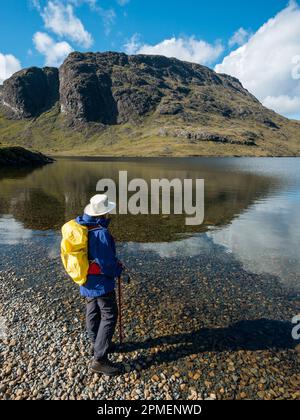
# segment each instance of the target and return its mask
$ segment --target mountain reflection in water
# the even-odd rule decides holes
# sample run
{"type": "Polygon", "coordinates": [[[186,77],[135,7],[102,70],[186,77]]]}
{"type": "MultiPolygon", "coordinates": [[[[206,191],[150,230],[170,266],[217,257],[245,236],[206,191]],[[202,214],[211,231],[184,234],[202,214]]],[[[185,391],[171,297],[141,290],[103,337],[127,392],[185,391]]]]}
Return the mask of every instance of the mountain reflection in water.
{"type": "Polygon", "coordinates": [[[194,227],[185,226],[185,215],[167,216],[150,216],[113,215],[112,231],[118,240],[126,243],[133,250],[141,249],[155,252],[162,258],[171,258],[177,255],[196,256],[208,252],[215,246],[233,254],[248,269],[255,272],[265,272],[277,275],[287,283],[292,277],[294,286],[299,281],[300,257],[300,177],[299,169],[300,159],[236,158],[187,158],[185,159],[160,159],[94,160],[60,159],[54,164],[31,171],[0,170],[0,244],[12,244],[27,240],[34,240],[34,236],[42,231],[51,231],[58,236],[62,225],[79,214],[95,192],[97,182],[105,177],[118,181],[119,171],[124,170],[128,171],[128,179],[143,178],[149,183],[152,178],[159,179],[163,178],[174,179],[200,178],[205,180],[205,220],[203,225],[194,227]]]}

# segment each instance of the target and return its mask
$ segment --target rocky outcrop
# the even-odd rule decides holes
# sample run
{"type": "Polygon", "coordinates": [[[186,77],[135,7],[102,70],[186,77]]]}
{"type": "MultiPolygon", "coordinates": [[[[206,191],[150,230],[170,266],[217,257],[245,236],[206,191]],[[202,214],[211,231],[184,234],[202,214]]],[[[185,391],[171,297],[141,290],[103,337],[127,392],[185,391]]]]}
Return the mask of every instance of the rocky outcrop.
{"type": "Polygon", "coordinates": [[[163,95],[159,88],[160,81],[153,76],[153,69],[148,68],[138,56],[128,56],[124,54],[114,53],[83,54],[77,53],[72,53],[61,67],[60,72],[60,92],[61,110],[70,117],[75,120],[87,122],[100,122],[104,124],[111,124],[124,123],[146,114],[155,108],[163,95]]]}
{"type": "Polygon", "coordinates": [[[39,166],[47,164],[54,162],[52,158],[46,156],[38,152],[30,151],[21,147],[5,147],[0,149],[0,167],[11,166],[16,166],[20,167],[25,166],[39,166]]]}
{"type": "Polygon", "coordinates": [[[9,114],[13,117],[19,119],[32,118],[37,116],[51,108],[59,99],[59,80],[58,69],[48,67],[41,69],[36,67],[32,67],[18,72],[9,79],[5,81],[3,87],[2,102],[9,114]]]}
{"type": "Polygon", "coordinates": [[[59,101],[61,111],[70,125],[78,123],[85,124],[92,122],[107,125],[123,124],[129,122],[139,123],[145,117],[152,115],[157,118],[168,116],[176,116],[185,124],[205,124],[207,119],[214,115],[228,120],[235,119],[254,121],[274,130],[281,128],[273,119],[275,114],[263,107],[258,100],[245,89],[237,79],[227,75],[218,74],[206,67],[199,65],[161,56],[137,55],[132,57],[122,53],[82,53],[74,52],[69,55],[59,70],[52,68],[31,68],[18,72],[4,83],[2,98],[2,102],[7,112],[14,118],[34,118],[50,108],[59,101]]]}
{"type": "Polygon", "coordinates": [[[191,143],[195,143],[199,141],[222,143],[237,145],[256,146],[255,138],[256,140],[257,136],[255,133],[249,132],[244,133],[243,136],[239,140],[238,138],[226,135],[221,135],[217,133],[211,133],[200,130],[196,130],[178,129],[171,130],[167,128],[162,128],[158,130],[158,135],[162,137],[170,137],[181,138],[189,140],[191,143]]]}
{"type": "Polygon", "coordinates": [[[240,111],[212,98],[213,92],[208,89],[223,89],[233,97],[238,95],[252,101],[256,106],[260,106],[259,102],[243,88],[238,80],[226,75],[218,75],[213,71],[203,66],[160,56],[153,56],[143,55],[129,56],[117,53],[82,53],[71,53],[60,69],[60,94],[61,110],[74,120],[87,122],[91,121],[106,124],[126,123],[156,111],[158,115],[191,115],[194,109],[198,113],[211,111],[222,113],[229,116],[237,115],[240,111]]]}

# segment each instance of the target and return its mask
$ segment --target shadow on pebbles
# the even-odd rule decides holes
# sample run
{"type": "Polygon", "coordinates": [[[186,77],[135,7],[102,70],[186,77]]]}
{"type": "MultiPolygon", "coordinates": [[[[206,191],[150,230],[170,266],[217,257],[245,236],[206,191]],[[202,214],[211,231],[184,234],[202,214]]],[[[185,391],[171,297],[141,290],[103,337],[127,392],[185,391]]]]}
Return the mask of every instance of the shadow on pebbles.
{"type": "Polygon", "coordinates": [[[48,258],[43,246],[9,246],[1,251],[0,294],[0,333],[8,338],[0,340],[0,399],[163,399],[300,399],[299,343],[292,339],[292,319],[300,310],[300,296],[283,288],[277,278],[266,275],[260,276],[248,272],[230,255],[216,254],[187,258],[163,259],[152,253],[136,252],[132,256],[126,247],[120,249],[120,256],[131,269],[133,280],[132,285],[123,287],[123,309],[125,344],[110,358],[124,366],[124,374],[115,378],[92,374],[89,369],[90,362],[89,345],[84,326],[84,301],[79,295],[77,288],[64,274],[59,258],[48,258]]]}

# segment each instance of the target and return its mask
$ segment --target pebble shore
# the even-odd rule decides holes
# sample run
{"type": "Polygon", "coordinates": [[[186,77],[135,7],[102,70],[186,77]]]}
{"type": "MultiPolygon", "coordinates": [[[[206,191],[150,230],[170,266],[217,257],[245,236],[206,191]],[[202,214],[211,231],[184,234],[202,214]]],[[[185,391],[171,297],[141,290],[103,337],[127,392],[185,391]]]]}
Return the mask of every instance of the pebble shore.
{"type": "Polygon", "coordinates": [[[256,275],[246,271],[233,257],[217,249],[209,255],[193,257],[160,258],[154,253],[142,251],[132,253],[130,246],[125,244],[119,250],[120,256],[131,269],[133,280],[131,286],[124,286],[124,304],[123,308],[126,340],[124,346],[111,356],[113,361],[124,364],[124,374],[115,378],[92,374],[89,368],[90,363],[89,344],[85,330],[85,302],[79,295],[78,289],[64,273],[58,256],[49,256],[48,247],[41,241],[1,248],[0,253],[0,317],[6,321],[8,337],[0,342],[0,399],[9,400],[40,399],[78,400],[147,399],[152,400],[195,399],[293,399],[300,400],[300,363],[299,344],[291,338],[292,319],[300,310],[300,295],[284,288],[277,278],[267,275],[256,275]]]}

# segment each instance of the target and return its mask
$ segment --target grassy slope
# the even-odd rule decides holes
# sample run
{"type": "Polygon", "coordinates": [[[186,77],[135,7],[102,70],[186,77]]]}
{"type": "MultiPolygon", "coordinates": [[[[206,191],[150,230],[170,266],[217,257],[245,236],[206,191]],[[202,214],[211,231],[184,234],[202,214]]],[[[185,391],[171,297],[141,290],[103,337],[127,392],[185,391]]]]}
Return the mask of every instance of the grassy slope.
{"type": "Polygon", "coordinates": [[[194,156],[198,155],[213,156],[300,156],[300,122],[290,121],[279,116],[272,119],[281,126],[281,130],[272,129],[252,121],[227,119],[211,113],[206,122],[198,125],[188,124],[175,117],[149,116],[136,124],[128,124],[117,126],[112,126],[105,129],[98,125],[93,125],[83,129],[73,129],[66,126],[63,115],[58,112],[58,106],[43,114],[35,120],[18,121],[8,120],[0,111],[0,139],[1,145],[19,145],[53,155],[87,155],[110,156],[194,156]],[[194,142],[187,139],[171,137],[161,137],[158,133],[160,127],[199,129],[224,135],[228,135],[240,140],[248,129],[258,134],[257,146],[245,146],[202,141],[194,142]]]}

